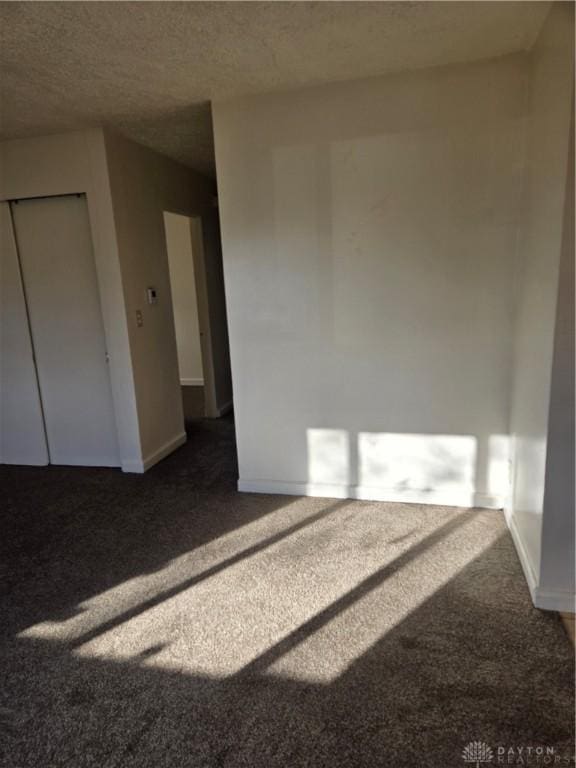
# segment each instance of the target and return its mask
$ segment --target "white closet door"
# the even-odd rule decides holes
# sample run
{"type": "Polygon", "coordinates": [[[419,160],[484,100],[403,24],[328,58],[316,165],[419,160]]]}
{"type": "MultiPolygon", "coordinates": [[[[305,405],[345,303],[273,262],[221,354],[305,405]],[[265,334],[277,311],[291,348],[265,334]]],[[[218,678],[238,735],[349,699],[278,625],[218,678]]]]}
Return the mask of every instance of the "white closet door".
{"type": "Polygon", "coordinates": [[[37,380],[17,253],[8,203],[0,203],[0,462],[8,464],[47,465],[49,460],[37,380]]]}
{"type": "Polygon", "coordinates": [[[119,455],[102,318],[86,201],[84,196],[64,196],[19,201],[11,205],[25,290],[39,382],[50,460],[54,464],[94,466],[119,466],[119,455]]]}

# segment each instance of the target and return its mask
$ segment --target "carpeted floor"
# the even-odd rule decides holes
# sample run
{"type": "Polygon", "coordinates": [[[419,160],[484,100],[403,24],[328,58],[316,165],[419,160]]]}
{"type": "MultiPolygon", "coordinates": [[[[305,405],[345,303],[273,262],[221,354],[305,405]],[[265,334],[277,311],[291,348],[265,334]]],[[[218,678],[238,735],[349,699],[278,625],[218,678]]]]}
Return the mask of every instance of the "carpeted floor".
{"type": "Polygon", "coordinates": [[[492,748],[497,763],[498,748],[550,746],[564,759],[573,747],[573,651],[556,615],[541,613],[532,607],[516,555],[500,512],[237,493],[232,421],[191,422],[187,444],[143,477],[107,470],[0,467],[2,503],[0,630],[0,719],[3,765],[15,768],[94,767],[295,768],[464,767],[462,750],[470,741],[483,741],[492,748]]]}

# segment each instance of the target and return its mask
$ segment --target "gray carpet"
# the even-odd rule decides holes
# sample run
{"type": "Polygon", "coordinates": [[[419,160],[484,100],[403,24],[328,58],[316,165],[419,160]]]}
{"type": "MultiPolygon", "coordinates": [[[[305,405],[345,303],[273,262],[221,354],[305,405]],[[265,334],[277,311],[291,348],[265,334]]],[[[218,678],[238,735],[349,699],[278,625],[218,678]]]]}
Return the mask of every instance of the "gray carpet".
{"type": "Polygon", "coordinates": [[[489,511],[236,493],[232,421],[191,422],[188,443],[144,476],[129,476],[110,470],[0,467],[2,493],[0,683],[1,764],[13,768],[179,766],[241,768],[419,766],[463,766],[462,749],[470,741],[485,741],[497,753],[498,747],[548,745],[564,758],[573,750],[573,654],[557,617],[532,608],[516,554],[500,513],[489,511]]]}

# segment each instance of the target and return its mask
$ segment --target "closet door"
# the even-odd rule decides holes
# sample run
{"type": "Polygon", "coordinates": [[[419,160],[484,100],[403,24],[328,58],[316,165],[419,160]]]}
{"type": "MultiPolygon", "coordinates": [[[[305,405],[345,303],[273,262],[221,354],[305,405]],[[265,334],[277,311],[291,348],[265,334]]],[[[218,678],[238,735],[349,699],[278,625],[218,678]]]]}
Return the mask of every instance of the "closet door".
{"type": "Polygon", "coordinates": [[[119,466],[119,455],[102,318],[86,201],[85,196],[64,196],[12,202],[12,212],[27,304],[51,464],[95,466],[119,466]]]}
{"type": "Polygon", "coordinates": [[[8,202],[1,202],[0,207],[0,461],[7,464],[46,465],[49,459],[25,302],[16,247],[8,202]]]}

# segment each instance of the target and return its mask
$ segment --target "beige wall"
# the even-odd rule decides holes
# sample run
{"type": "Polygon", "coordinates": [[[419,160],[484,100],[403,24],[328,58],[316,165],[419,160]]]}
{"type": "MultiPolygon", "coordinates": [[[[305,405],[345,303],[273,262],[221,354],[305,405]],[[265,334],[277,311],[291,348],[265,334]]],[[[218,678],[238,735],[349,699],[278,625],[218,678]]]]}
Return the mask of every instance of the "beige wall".
{"type": "Polygon", "coordinates": [[[475,64],[426,70],[215,104],[214,115],[240,470],[240,489],[470,504],[502,505],[509,488],[507,443],[512,352],[513,285],[524,150],[527,60],[523,54],[475,64]]]}
{"type": "MultiPolygon", "coordinates": [[[[219,270],[218,232],[209,238],[217,223],[213,202],[215,191],[214,182],[163,156],[115,134],[106,133],[105,138],[108,166],[124,289],[144,465],[148,465],[183,438],[183,419],[173,315],[170,294],[169,272],[163,215],[165,211],[198,217],[204,234],[197,248],[202,251],[207,284],[202,293],[206,295],[207,306],[198,308],[211,316],[205,337],[208,348],[203,354],[207,409],[209,415],[216,415],[220,404],[218,399],[229,375],[213,351],[221,337],[215,341],[209,332],[226,325],[225,313],[219,312],[219,293],[223,294],[222,285],[210,281],[211,273],[219,270]],[[145,292],[150,285],[158,290],[158,304],[148,305],[145,292]],[[142,312],[143,325],[139,328],[136,321],[136,311],[142,312]]],[[[228,356],[226,349],[217,354],[228,356]]]]}
{"type": "Polygon", "coordinates": [[[562,239],[573,78],[573,7],[566,3],[554,3],[530,57],[529,129],[526,162],[525,194],[519,253],[514,369],[510,431],[512,436],[514,459],[514,491],[509,517],[533,591],[538,587],[540,579],[542,530],[553,352],[562,239]]]}
{"type": "Polygon", "coordinates": [[[181,385],[203,385],[203,372],[197,297],[190,225],[190,218],[178,214],[164,213],[164,223],[166,236],[173,310],[174,316],[180,380],[181,385]]]}

